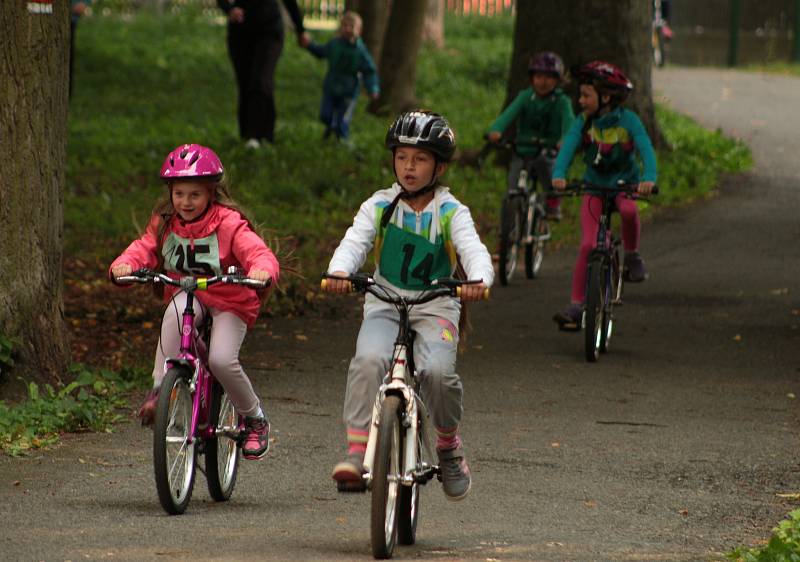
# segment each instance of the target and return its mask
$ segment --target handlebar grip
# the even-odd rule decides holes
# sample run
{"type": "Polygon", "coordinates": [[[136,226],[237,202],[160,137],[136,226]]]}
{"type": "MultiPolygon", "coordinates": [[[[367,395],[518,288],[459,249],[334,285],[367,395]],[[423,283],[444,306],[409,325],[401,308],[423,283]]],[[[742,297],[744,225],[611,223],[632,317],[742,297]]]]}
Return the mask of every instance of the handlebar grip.
{"type": "MultiPolygon", "coordinates": [[[[345,279],[334,278],[334,279],[348,282],[348,292],[356,292],[357,290],[353,282],[345,279]]],[[[320,283],[320,286],[323,291],[328,291],[328,282],[330,278],[323,278],[320,283]]]]}
{"type": "MultiPolygon", "coordinates": [[[[487,288],[485,288],[483,293],[481,296],[481,300],[488,300],[490,295],[490,290],[487,286],[487,288]]],[[[462,294],[462,286],[457,286],[456,289],[456,297],[461,298],[462,294]]]]}

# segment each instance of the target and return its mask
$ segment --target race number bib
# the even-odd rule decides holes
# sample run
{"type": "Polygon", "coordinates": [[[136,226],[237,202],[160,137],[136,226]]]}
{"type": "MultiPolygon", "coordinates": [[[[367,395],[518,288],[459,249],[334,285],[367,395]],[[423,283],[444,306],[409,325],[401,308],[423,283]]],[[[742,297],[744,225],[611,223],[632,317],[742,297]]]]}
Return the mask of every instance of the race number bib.
{"type": "Polygon", "coordinates": [[[189,239],[178,236],[174,233],[170,233],[163,247],[162,252],[166,270],[188,275],[206,275],[211,276],[221,273],[218,239],[216,233],[204,238],[194,239],[193,244],[189,239]]]}

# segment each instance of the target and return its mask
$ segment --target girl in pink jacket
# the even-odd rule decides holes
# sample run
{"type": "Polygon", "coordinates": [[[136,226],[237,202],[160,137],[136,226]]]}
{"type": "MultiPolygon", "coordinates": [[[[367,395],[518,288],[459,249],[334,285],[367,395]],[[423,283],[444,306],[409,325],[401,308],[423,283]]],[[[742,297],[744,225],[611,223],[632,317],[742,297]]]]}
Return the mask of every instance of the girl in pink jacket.
{"type": "MultiPolygon", "coordinates": [[[[168,155],[161,169],[161,177],[166,183],[169,193],[155,208],[144,234],[136,240],[111,264],[110,272],[114,279],[142,268],[164,270],[172,277],[222,274],[231,266],[242,268],[250,278],[277,283],[279,274],[278,260],[230,197],[222,179],[224,170],[219,158],[211,149],[195,144],[179,146],[168,155]]],[[[238,413],[244,416],[247,434],[242,449],[244,458],[262,459],[269,447],[269,423],[250,381],[239,363],[238,354],[247,330],[255,323],[260,307],[260,296],[255,290],[236,285],[217,284],[195,295],[201,305],[195,320],[199,323],[206,313],[213,317],[209,354],[209,367],[226,391],[238,413]]],[[[166,357],[178,355],[180,344],[180,315],[185,305],[185,294],[174,287],[166,286],[164,298],[168,304],[163,318],[153,371],[154,385],[138,413],[144,425],[152,424],[166,357]]]]}

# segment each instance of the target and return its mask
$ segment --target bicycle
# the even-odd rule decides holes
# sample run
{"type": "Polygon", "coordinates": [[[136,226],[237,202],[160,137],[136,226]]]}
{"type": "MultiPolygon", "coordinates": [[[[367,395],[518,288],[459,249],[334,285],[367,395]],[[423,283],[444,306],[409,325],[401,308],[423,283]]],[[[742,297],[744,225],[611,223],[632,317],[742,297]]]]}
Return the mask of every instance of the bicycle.
{"type": "MultiPolygon", "coordinates": [[[[508,285],[516,270],[519,251],[523,246],[526,278],[532,279],[538,276],[543,260],[545,243],[550,239],[551,234],[546,212],[543,202],[545,198],[537,187],[540,183],[535,173],[529,173],[532,167],[531,163],[535,156],[523,157],[523,164],[515,187],[507,190],[501,205],[501,212],[499,244],[499,275],[502,286],[508,285]]],[[[506,148],[513,152],[516,146],[516,142],[507,140],[501,143],[486,143],[495,148],[506,148]]],[[[547,151],[554,157],[555,150],[539,145],[540,150],[547,151]]]]}
{"type": "MultiPolygon", "coordinates": [[[[419,516],[420,487],[436,477],[441,480],[441,468],[433,463],[434,453],[427,427],[429,416],[428,411],[418,392],[419,383],[413,357],[414,330],[410,327],[409,312],[415,306],[444,296],[459,297],[461,285],[482,282],[451,279],[434,280],[432,288],[421,292],[416,298],[403,297],[387,286],[379,284],[369,276],[359,274],[342,277],[324,274],[321,285],[324,290],[328,278],[349,281],[355,291],[368,292],[384,302],[394,305],[400,316],[398,332],[389,369],[376,396],[363,465],[366,471],[363,477],[367,488],[371,490],[371,546],[375,559],[391,558],[396,542],[405,545],[414,544],[419,516]]],[[[488,298],[488,288],[482,298],[488,298]]]]}
{"type": "Polygon", "coordinates": [[[666,64],[668,48],[667,46],[673,37],[673,32],[666,20],[662,11],[662,0],[654,0],[653,5],[653,13],[651,37],[651,42],[653,58],[653,64],[657,67],[662,67],[666,64]]]}
{"type": "MultiPolygon", "coordinates": [[[[585,357],[588,362],[597,362],[600,355],[608,351],[614,324],[614,307],[621,305],[626,273],[620,263],[620,240],[614,233],[611,227],[611,217],[616,208],[613,200],[621,193],[635,194],[638,188],[638,184],[622,184],[612,187],[594,185],[584,182],[574,182],[568,184],[562,195],[577,195],[583,193],[599,197],[603,203],[599,220],[595,247],[590,254],[588,259],[585,304],[582,321],[584,332],[584,341],[585,357]]],[[[653,185],[652,194],[658,194],[658,187],[653,185]]]]}
{"type": "Polygon", "coordinates": [[[194,327],[194,293],[219,283],[236,284],[256,289],[265,289],[270,283],[247,278],[238,274],[235,267],[230,267],[227,275],[219,275],[208,278],[183,277],[174,279],[164,274],[142,269],[116,279],[116,283],[162,283],[177,287],[186,293],[186,304],[182,314],[180,351],[177,357],[166,359],[164,376],[159,391],[154,424],[153,457],[155,481],[160,504],[167,513],[177,515],[185,512],[192,494],[196,470],[201,470],[206,476],[209,493],[215,501],[227,501],[231,496],[235,486],[242,442],[244,438],[244,419],[237,414],[224,389],[208,367],[208,352],[212,321],[211,315],[207,314],[199,327],[194,327]],[[205,470],[197,466],[198,454],[205,454],[205,470]]]}

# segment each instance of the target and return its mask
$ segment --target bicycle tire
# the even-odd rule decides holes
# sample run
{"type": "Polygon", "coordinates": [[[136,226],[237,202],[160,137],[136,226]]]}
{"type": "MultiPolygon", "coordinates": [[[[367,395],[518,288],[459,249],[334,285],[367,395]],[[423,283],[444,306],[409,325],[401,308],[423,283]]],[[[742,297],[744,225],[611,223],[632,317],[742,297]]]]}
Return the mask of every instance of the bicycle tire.
{"type": "Polygon", "coordinates": [[[588,362],[596,362],[599,357],[599,352],[603,318],[603,271],[604,259],[600,256],[591,257],[588,268],[584,336],[585,334],[585,357],[588,362]]]}
{"type": "Polygon", "coordinates": [[[153,449],[154,472],[159,501],[166,512],[173,515],[182,514],[186,509],[191,498],[195,477],[197,452],[195,439],[189,444],[193,398],[188,384],[191,374],[184,368],[169,368],[161,384],[155,417],[153,449]]]}
{"type": "Polygon", "coordinates": [[[538,277],[544,257],[544,247],[545,243],[544,238],[546,236],[548,227],[546,218],[540,208],[536,207],[534,210],[531,227],[531,233],[534,238],[532,242],[525,245],[525,269],[527,279],[533,279],[538,277]]]}
{"type": "Polygon", "coordinates": [[[401,472],[400,455],[400,419],[402,403],[398,396],[386,396],[381,408],[381,416],[378,429],[378,438],[372,474],[371,523],[371,541],[373,556],[377,559],[387,559],[391,557],[397,539],[398,521],[398,494],[401,484],[397,481],[401,472]]]}
{"type": "Polygon", "coordinates": [[[214,382],[212,387],[209,425],[215,428],[214,437],[205,441],[205,463],[208,489],[211,496],[215,501],[229,501],[235,487],[240,457],[240,446],[234,438],[224,434],[224,431],[234,431],[238,426],[238,416],[224,389],[218,382],[214,382]]]}
{"type": "MultiPolygon", "coordinates": [[[[419,517],[419,508],[421,485],[416,481],[410,486],[401,486],[400,489],[398,533],[398,542],[402,545],[411,545],[415,543],[417,526],[419,517]]],[[[422,437],[422,432],[426,430],[421,420],[419,420],[419,424],[416,444],[418,467],[422,459],[421,455],[422,451],[421,441],[422,437]]],[[[405,432],[401,424],[400,444],[405,442],[405,432]]],[[[401,468],[405,463],[405,459],[403,453],[403,447],[400,454],[401,468]]]]}
{"type": "Polygon", "coordinates": [[[501,220],[499,250],[499,269],[501,285],[506,286],[514,275],[516,268],[522,231],[522,213],[519,197],[507,195],[503,200],[501,211],[501,220]]]}
{"type": "Polygon", "coordinates": [[[604,272],[604,276],[607,280],[604,292],[606,296],[605,305],[605,311],[603,317],[600,345],[599,349],[601,353],[607,353],[608,351],[613,331],[615,318],[614,313],[614,306],[619,300],[623,281],[619,258],[619,250],[616,246],[612,251],[610,263],[604,272]]]}

